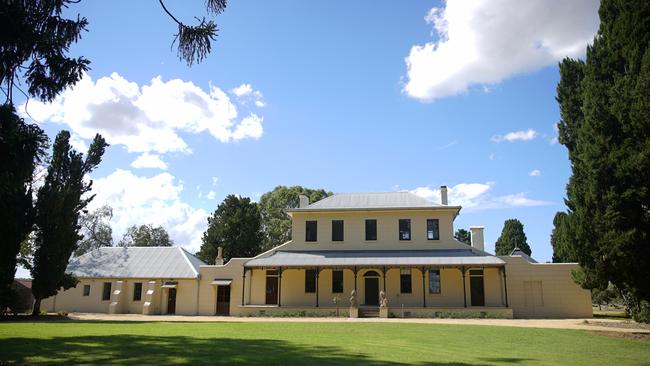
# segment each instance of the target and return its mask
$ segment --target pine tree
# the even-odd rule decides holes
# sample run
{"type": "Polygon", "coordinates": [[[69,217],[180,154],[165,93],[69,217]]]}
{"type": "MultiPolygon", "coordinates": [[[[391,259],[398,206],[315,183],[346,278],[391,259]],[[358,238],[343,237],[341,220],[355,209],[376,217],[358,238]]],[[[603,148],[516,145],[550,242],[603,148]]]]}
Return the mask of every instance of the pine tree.
{"type": "Polygon", "coordinates": [[[532,252],[531,249],[527,242],[527,238],[524,232],[523,224],[517,219],[509,219],[504,222],[504,227],[499,238],[498,239],[495,244],[495,249],[496,255],[509,255],[516,247],[530,256],[532,252]]]}
{"type": "Polygon", "coordinates": [[[455,239],[466,244],[471,245],[471,236],[470,232],[464,229],[458,229],[454,235],[455,239]]]}
{"type": "Polygon", "coordinates": [[[56,136],[51,160],[43,186],[38,191],[36,207],[36,220],[37,228],[34,240],[35,251],[33,260],[32,277],[33,275],[32,289],[35,299],[33,314],[39,316],[41,300],[57,293],[60,288],[66,289],[75,286],[77,281],[73,274],[65,273],[70,257],[77,247],[77,241],[83,237],[79,234],[80,225],[78,223],[80,213],[94,197],[85,195],[91,190],[92,181],[87,182],[85,178],[100,162],[107,145],[101,135],[96,135],[85,158],[79,153],[72,149],[69,140],[71,134],[67,131],[62,131],[56,136]]]}
{"type": "Polygon", "coordinates": [[[650,300],[650,247],[650,108],[650,2],[644,0],[622,1],[603,0],[599,12],[601,24],[592,46],[588,47],[585,62],[567,59],[560,64],[561,77],[557,98],[560,105],[561,119],[559,126],[561,143],[568,148],[572,169],[572,175],[567,186],[567,215],[556,228],[570,228],[571,250],[583,269],[575,276],[584,287],[605,289],[610,282],[626,294],[634,314],[650,300]]]}

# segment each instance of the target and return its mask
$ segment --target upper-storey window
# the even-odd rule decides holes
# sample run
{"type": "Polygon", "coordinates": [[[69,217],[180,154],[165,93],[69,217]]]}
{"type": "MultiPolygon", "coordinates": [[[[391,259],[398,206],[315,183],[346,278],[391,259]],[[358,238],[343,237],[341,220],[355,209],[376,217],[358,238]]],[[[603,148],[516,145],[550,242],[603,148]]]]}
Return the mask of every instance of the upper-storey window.
{"type": "Polygon", "coordinates": [[[332,220],[332,241],[343,241],[344,239],[344,221],[342,220],[332,220]]]}
{"type": "Polygon", "coordinates": [[[409,219],[399,219],[399,240],[411,240],[411,220],[409,219]]]}
{"type": "Polygon", "coordinates": [[[305,241],[309,242],[313,242],[317,241],[317,221],[306,221],[306,232],[305,241]]]}
{"type": "Polygon", "coordinates": [[[366,219],[365,222],[365,240],[370,241],[378,240],[377,239],[377,220],[375,219],[366,219]]]}
{"type": "Polygon", "coordinates": [[[439,220],[437,219],[427,219],[427,239],[430,240],[439,240],[439,220]]]}

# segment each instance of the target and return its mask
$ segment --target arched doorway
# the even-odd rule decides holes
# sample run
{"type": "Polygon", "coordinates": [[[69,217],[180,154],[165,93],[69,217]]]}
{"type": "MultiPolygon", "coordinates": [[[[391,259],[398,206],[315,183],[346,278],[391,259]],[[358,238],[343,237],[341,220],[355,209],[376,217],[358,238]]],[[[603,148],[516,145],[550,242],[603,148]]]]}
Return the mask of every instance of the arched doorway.
{"type": "Polygon", "coordinates": [[[379,305],[379,274],[375,271],[369,271],[364,274],[364,305],[373,306],[379,305]]]}

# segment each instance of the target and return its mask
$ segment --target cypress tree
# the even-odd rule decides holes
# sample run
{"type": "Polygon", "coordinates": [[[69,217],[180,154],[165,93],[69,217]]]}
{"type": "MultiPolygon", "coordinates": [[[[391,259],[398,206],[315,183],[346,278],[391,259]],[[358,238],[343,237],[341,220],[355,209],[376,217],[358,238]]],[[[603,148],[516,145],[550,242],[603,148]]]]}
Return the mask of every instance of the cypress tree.
{"type": "Polygon", "coordinates": [[[523,224],[517,219],[509,219],[504,222],[504,227],[500,236],[495,244],[495,249],[496,255],[508,255],[516,248],[518,248],[528,255],[532,253],[531,249],[527,242],[527,238],[524,232],[523,224]]]}

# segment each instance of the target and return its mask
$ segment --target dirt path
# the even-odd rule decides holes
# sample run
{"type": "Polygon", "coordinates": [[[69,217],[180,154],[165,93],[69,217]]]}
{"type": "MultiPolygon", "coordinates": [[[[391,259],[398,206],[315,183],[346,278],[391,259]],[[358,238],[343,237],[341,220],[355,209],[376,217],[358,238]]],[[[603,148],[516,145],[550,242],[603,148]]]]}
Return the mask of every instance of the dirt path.
{"type": "Polygon", "coordinates": [[[650,330],[647,326],[630,321],[603,319],[410,319],[392,318],[388,319],[370,318],[360,318],[356,319],[346,318],[318,318],[250,317],[195,316],[171,315],[155,315],[147,316],[136,314],[123,314],[115,315],[103,314],[71,313],[69,317],[75,320],[94,321],[151,321],[172,322],[176,321],[191,322],[340,322],[344,323],[355,322],[438,324],[481,325],[498,326],[568,329],[630,333],[643,333],[650,334],[650,330]]]}

